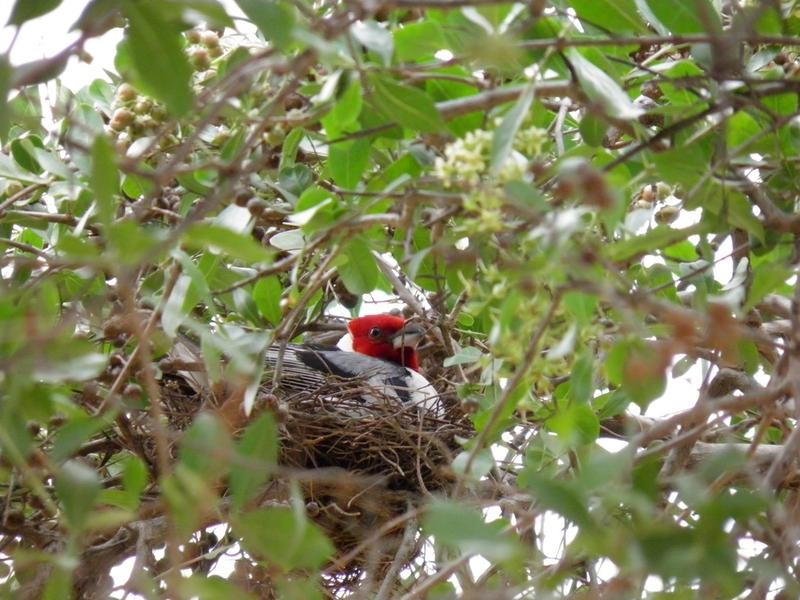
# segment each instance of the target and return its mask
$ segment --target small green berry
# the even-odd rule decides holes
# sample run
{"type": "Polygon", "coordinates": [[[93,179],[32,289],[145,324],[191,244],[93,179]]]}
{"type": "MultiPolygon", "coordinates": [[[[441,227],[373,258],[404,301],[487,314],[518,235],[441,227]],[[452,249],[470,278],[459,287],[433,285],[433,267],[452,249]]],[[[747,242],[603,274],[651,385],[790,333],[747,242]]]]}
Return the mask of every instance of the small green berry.
{"type": "Polygon", "coordinates": [[[209,48],[215,48],[219,47],[220,43],[220,39],[216,32],[209,30],[202,32],[201,37],[202,44],[209,48]]]}
{"type": "Polygon", "coordinates": [[[135,99],[138,95],[137,91],[130,84],[126,83],[122,83],[117,89],[116,95],[117,99],[123,102],[127,102],[135,99]]]}

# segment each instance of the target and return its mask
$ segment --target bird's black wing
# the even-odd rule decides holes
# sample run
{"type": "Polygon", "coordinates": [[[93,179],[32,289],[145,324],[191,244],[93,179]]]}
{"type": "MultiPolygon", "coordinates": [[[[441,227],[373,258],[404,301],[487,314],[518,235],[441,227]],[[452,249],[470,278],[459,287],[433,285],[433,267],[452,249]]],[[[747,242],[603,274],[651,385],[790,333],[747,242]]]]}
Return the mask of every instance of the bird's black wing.
{"type": "MultiPolygon", "coordinates": [[[[397,394],[402,401],[408,401],[403,396],[408,394],[405,389],[408,369],[400,365],[358,353],[342,351],[334,347],[318,347],[288,344],[284,349],[280,366],[279,387],[293,391],[315,391],[334,381],[353,380],[354,384],[372,383],[379,381],[385,386],[397,389],[397,394]]],[[[267,349],[265,358],[268,369],[266,380],[268,382],[277,365],[280,352],[280,346],[272,346],[267,349]]]]}

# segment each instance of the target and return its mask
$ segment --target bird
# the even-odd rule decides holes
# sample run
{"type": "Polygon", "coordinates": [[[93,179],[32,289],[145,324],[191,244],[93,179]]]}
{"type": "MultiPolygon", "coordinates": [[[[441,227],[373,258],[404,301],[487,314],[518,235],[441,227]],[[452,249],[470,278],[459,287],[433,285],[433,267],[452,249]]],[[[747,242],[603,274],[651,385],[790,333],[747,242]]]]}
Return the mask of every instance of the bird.
{"type": "Polygon", "coordinates": [[[421,373],[417,347],[425,333],[420,325],[393,314],[379,314],[354,318],[347,324],[348,334],[335,346],[319,346],[307,344],[270,345],[265,352],[267,371],[265,381],[272,379],[275,388],[290,402],[293,393],[310,394],[324,390],[325,401],[331,403],[337,402],[336,387],[342,390],[340,396],[351,398],[355,395],[356,403],[364,405],[385,404],[416,408],[420,413],[436,416],[439,410],[438,394],[433,386],[421,373]]]}

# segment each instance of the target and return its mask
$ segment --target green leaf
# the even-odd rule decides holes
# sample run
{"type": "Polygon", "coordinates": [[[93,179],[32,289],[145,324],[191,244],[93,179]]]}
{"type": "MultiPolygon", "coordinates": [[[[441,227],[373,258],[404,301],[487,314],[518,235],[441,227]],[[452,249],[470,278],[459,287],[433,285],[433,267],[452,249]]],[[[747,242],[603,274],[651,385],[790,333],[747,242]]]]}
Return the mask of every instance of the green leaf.
{"type": "Polygon", "coordinates": [[[8,98],[11,88],[11,81],[13,72],[13,68],[10,63],[6,54],[0,55],[0,143],[7,142],[9,129],[11,122],[11,115],[12,111],[8,98]]]}
{"type": "Polygon", "coordinates": [[[315,177],[313,172],[305,164],[296,164],[282,169],[279,173],[279,185],[296,197],[302,194],[313,182],[315,177]]]}
{"type": "Polygon", "coordinates": [[[208,412],[200,412],[194,419],[191,425],[185,432],[181,441],[179,456],[181,464],[202,478],[214,482],[225,473],[225,464],[230,446],[230,440],[226,429],[220,419],[208,412]]]}
{"type": "MultiPolygon", "coordinates": [[[[452,77],[456,79],[432,78],[426,81],[425,86],[426,91],[436,103],[470,96],[475,95],[475,88],[463,82],[462,78],[467,81],[471,74],[462,66],[450,66],[434,71],[445,77],[452,77]]],[[[446,123],[448,130],[458,137],[463,137],[466,133],[482,126],[484,115],[478,109],[456,118],[448,119],[446,123]]]]}
{"type": "Polygon", "coordinates": [[[592,404],[596,411],[597,416],[600,420],[615,416],[625,411],[631,402],[630,398],[620,389],[616,389],[612,391],[593,398],[592,404]]]}
{"type": "Polygon", "coordinates": [[[710,0],[645,0],[645,4],[653,16],[667,30],[674,34],[688,34],[717,33],[721,32],[721,26],[719,14],[712,4],[710,0]]]}
{"type": "MultiPolygon", "coordinates": [[[[594,390],[593,381],[594,369],[592,353],[583,350],[573,365],[569,383],[569,390],[571,398],[578,403],[587,403],[591,398],[594,390]]],[[[593,430],[593,424],[597,419],[592,411],[592,419],[585,419],[585,425],[584,430],[588,431],[593,430]]],[[[599,436],[599,428],[594,437],[599,436]]]]}
{"type": "Polygon", "coordinates": [[[701,223],[681,229],[674,229],[665,225],[659,225],[643,235],[613,243],[605,248],[603,254],[612,261],[624,261],[653,251],[663,247],[672,245],[692,235],[703,233],[704,227],[701,223]]]}
{"type": "Polygon", "coordinates": [[[73,530],[78,531],[82,529],[93,508],[95,500],[101,489],[101,482],[96,471],[78,460],[70,460],[64,464],[56,475],[55,488],[56,495],[62,504],[66,521],[73,530]]]}
{"type": "Polygon", "coordinates": [[[294,230],[283,231],[276,234],[270,238],[270,244],[278,249],[289,252],[302,250],[305,246],[306,242],[305,238],[301,230],[296,229],[294,230]]]}
{"type": "Polygon", "coordinates": [[[749,289],[747,301],[741,311],[746,314],[760,302],[769,294],[774,292],[785,284],[792,274],[792,270],[785,265],[780,263],[765,262],[752,269],[752,282],[749,289]]]}
{"type": "Polygon", "coordinates": [[[348,260],[338,266],[338,273],[350,293],[358,295],[370,293],[376,289],[379,278],[379,271],[369,245],[360,237],[354,237],[343,250],[342,255],[348,260]]]}
{"type": "Polygon", "coordinates": [[[72,171],[56,153],[44,149],[34,148],[34,154],[39,165],[47,172],[63,179],[70,179],[74,175],[72,171]]]}
{"type": "Polygon", "coordinates": [[[433,59],[436,52],[448,46],[440,24],[429,20],[419,22],[410,23],[394,30],[394,46],[397,59],[404,62],[415,62],[433,59]]]}
{"type": "Polygon", "coordinates": [[[229,480],[229,489],[234,508],[241,509],[255,494],[258,490],[268,479],[277,462],[278,450],[278,436],[277,427],[272,416],[269,412],[265,412],[254,421],[248,425],[237,444],[235,457],[232,462],[229,480]]]}
{"type": "Polygon", "coordinates": [[[240,8],[262,33],[265,39],[271,42],[279,49],[283,49],[292,41],[294,25],[294,11],[284,3],[268,0],[235,0],[240,8]]]}
{"type": "MultiPolygon", "coordinates": [[[[749,114],[745,111],[738,111],[727,121],[726,140],[728,146],[731,150],[747,142],[751,139],[762,134],[764,127],[749,114]]],[[[743,146],[745,153],[748,145],[743,146]]]]}
{"type": "Polygon", "coordinates": [[[27,21],[31,20],[48,13],[55,9],[61,4],[61,0],[17,0],[14,5],[7,25],[21,25],[27,21]]]}
{"type": "Polygon", "coordinates": [[[122,192],[128,197],[134,199],[138,199],[139,197],[148,195],[153,191],[155,187],[151,179],[138,175],[128,173],[124,175],[121,186],[122,192]]]}
{"type": "Polygon", "coordinates": [[[212,251],[221,252],[250,263],[257,263],[270,262],[273,253],[260,245],[248,234],[235,232],[226,227],[204,223],[199,223],[190,227],[184,235],[183,241],[190,247],[197,249],[208,249],[212,251]]]}
{"type": "Polygon", "coordinates": [[[306,135],[306,131],[302,127],[298,127],[291,130],[284,139],[281,151],[281,158],[279,166],[279,172],[295,165],[298,147],[304,135],[306,135]]]}
{"type": "Polygon", "coordinates": [[[46,179],[30,172],[21,169],[16,162],[12,160],[9,156],[0,152],[0,177],[4,177],[28,183],[43,183],[47,181],[46,179]]]}
{"type": "Polygon", "coordinates": [[[388,66],[391,62],[392,57],[394,50],[392,33],[373,20],[365,20],[363,21],[356,21],[350,28],[350,32],[357,41],[369,50],[375,52],[381,59],[384,66],[388,66]]]}
{"type": "Polygon", "coordinates": [[[590,146],[595,147],[600,147],[604,140],[608,127],[602,120],[590,113],[586,113],[582,118],[579,124],[579,131],[584,142],[590,146]]]}
{"type": "Polygon", "coordinates": [[[628,120],[636,119],[643,111],[633,103],[625,91],[605,72],[587,59],[576,48],[570,48],[565,52],[574,69],[583,90],[591,101],[602,107],[611,116],[619,119],[628,120]]]}
{"type": "Polygon", "coordinates": [[[409,129],[425,133],[435,133],[443,130],[445,125],[432,99],[420,89],[400,84],[387,78],[374,75],[369,77],[373,88],[372,98],[376,108],[389,120],[409,129]]]}
{"type": "Polygon", "coordinates": [[[280,281],[276,275],[262,278],[254,285],[252,297],[261,315],[275,327],[281,322],[282,314],[280,303],[283,290],[280,281]]]}
{"type": "Polygon", "coordinates": [[[361,112],[363,105],[363,90],[358,80],[354,78],[337,100],[335,104],[328,114],[323,117],[322,122],[329,139],[340,136],[342,132],[346,131],[356,122],[361,112]]]}
{"type": "Polygon", "coordinates": [[[184,52],[182,37],[179,30],[164,19],[160,3],[150,0],[126,0],[123,6],[129,22],[128,36],[129,46],[132,63],[140,81],[148,93],[165,104],[170,112],[178,116],[188,113],[191,107],[193,98],[190,82],[192,69],[184,52]]]}
{"type": "Polygon", "coordinates": [[[232,581],[228,580],[217,575],[210,576],[201,574],[196,574],[189,577],[181,577],[179,583],[180,597],[189,598],[201,598],[204,600],[229,600],[233,599],[242,600],[256,600],[256,596],[247,592],[241,587],[232,581]]]}
{"type": "Polygon", "coordinates": [[[693,186],[699,178],[705,175],[708,169],[707,165],[711,162],[712,158],[706,145],[702,144],[685,145],[681,144],[672,149],[662,152],[654,153],[650,157],[655,168],[660,178],[669,183],[680,183],[689,188],[693,186]]]}
{"type": "Polygon", "coordinates": [[[115,464],[117,468],[121,467],[122,489],[117,488],[106,488],[101,493],[98,501],[129,511],[134,511],[140,505],[141,495],[148,483],[149,479],[148,469],[140,458],[134,454],[127,454],[122,456],[120,461],[115,464]]]}
{"type": "Polygon", "coordinates": [[[89,353],[83,354],[79,351],[84,349],[67,345],[58,345],[51,350],[60,352],[63,356],[55,356],[49,361],[41,361],[32,373],[34,377],[44,382],[54,383],[65,381],[85,381],[97,376],[107,365],[107,357],[99,353],[89,353]]]}
{"type": "Polygon", "coordinates": [[[621,385],[625,393],[644,410],[652,399],[657,398],[663,394],[666,386],[666,369],[667,365],[663,365],[663,358],[655,348],[638,340],[621,340],[609,352],[604,366],[609,382],[616,385],[621,385]]]}
{"type": "Polygon", "coordinates": [[[657,263],[646,269],[646,285],[660,297],[679,304],[679,299],[675,285],[672,271],[667,266],[657,263]]]}
{"type": "Polygon", "coordinates": [[[302,569],[317,569],[329,559],[334,549],[327,537],[311,522],[303,515],[294,514],[290,508],[279,507],[255,510],[233,518],[234,533],[241,538],[242,546],[248,551],[285,570],[302,569]]]}
{"type": "Polygon", "coordinates": [[[568,309],[571,314],[575,316],[579,324],[588,324],[594,316],[598,303],[598,299],[595,295],[578,292],[566,292],[563,297],[564,306],[568,309]]]}
{"type": "Polygon", "coordinates": [[[194,171],[181,173],[176,176],[177,181],[187,190],[200,196],[208,195],[215,186],[216,172],[208,170],[192,170],[194,171]]]}
{"type": "Polygon", "coordinates": [[[733,226],[744,230],[751,234],[763,244],[765,241],[765,234],[764,227],[760,219],[753,214],[753,207],[749,200],[742,194],[738,193],[731,193],[727,199],[727,213],[729,223],[733,226]]]}
{"type": "Polygon", "coordinates": [[[490,168],[492,173],[496,175],[504,166],[512,149],[515,135],[522,124],[529,111],[534,98],[535,90],[534,82],[532,81],[525,88],[515,104],[504,117],[502,121],[493,134],[491,152],[490,168]]]}
{"type": "Polygon", "coordinates": [[[313,575],[307,579],[302,579],[296,576],[286,578],[275,581],[276,597],[282,600],[322,600],[331,596],[328,594],[323,595],[319,583],[313,575]]]}
{"type": "Polygon", "coordinates": [[[217,495],[214,488],[215,484],[210,481],[212,474],[196,472],[179,462],[172,472],[160,479],[159,483],[162,497],[166,502],[176,529],[179,535],[188,537],[192,532],[199,527],[201,514],[214,510],[217,495]]]}
{"type": "Polygon", "coordinates": [[[89,183],[94,192],[97,205],[98,215],[104,227],[108,227],[114,217],[116,207],[114,200],[119,188],[119,174],[114,159],[115,153],[110,143],[106,137],[101,135],[96,138],[92,148],[92,168],[89,178],[89,183]]]}
{"type": "Polygon", "coordinates": [[[472,452],[467,450],[460,452],[453,460],[450,466],[455,474],[459,477],[466,477],[474,481],[478,480],[487,474],[496,464],[493,456],[491,450],[485,448],[475,454],[469,466],[469,472],[466,471],[472,452]]]}
{"type": "Polygon", "coordinates": [[[698,260],[699,256],[695,247],[690,241],[685,240],[671,245],[662,250],[661,254],[666,258],[680,262],[692,262],[698,260]]]}
{"type": "Polygon", "coordinates": [[[10,145],[11,153],[17,163],[25,170],[37,174],[41,174],[42,168],[36,157],[36,151],[44,148],[43,144],[41,140],[38,136],[25,136],[27,137],[18,138],[12,141],[10,145]]]}
{"type": "Polygon", "coordinates": [[[483,355],[479,349],[471,346],[461,347],[453,356],[448,357],[443,361],[443,366],[446,367],[463,364],[470,364],[479,360],[483,355]]]}
{"type": "MultiPolygon", "coordinates": [[[[547,421],[548,427],[559,436],[566,447],[580,446],[594,443],[599,435],[600,429],[599,420],[590,406],[586,403],[578,404],[573,403],[563,408],[547,421]]],[[[591,370],[591,361],[584,364],[591,370]]]]}
{"type": "Polygon", "coordinates": [[[133,454],[125,457],[122,474],[122,479],[123,487],[130,503],[130,508],[133,509],[139,504],[139,497],[147,485],[149,477],[147,468],[143,461],[137,456],[133,454]]]}
{"type": "Polygon", "coordinates": [[[50,457],[54,462],[59,463],[67,458],[82,444],[96,433],[109,425],[108,419],[101,417],[91,417],[84,415],[70,420],[58,429],[55,435],[52,449],[49,453],[50,457]]]}
{"type": "Polygon", "coordinates": [[[429,535],[433,535],[437,542],[458,550],[463,554],[480,554],[493,561],[507,561],[520,555],[522,549],[517,539],[508,532],[503,531],[505,523],[502,518],[488,523],[479,512],[456,502],[435,500],[430,505],[423,520],[423,528],[429,535]]]}
{"type": "Polygon", "coordinates": [[[684,356],[673,365],[670,372],[671,377],[676,378],[682,377],[684,375],[697,363],[697,358],[690,356],[684,356]]]}
{"type": "Polygon", "coordinates": [[[325,227],[332,223],[338,214],[338,207],[331,191],[318,186],[311,186],[306,189],[298,200],[293,214],[289,217],[289,221],[301,227],[304,232],[310,233],[320,228],[325,227]]]}
{"type": "Polygon", "coordinates": [[[642,32],[646,31],[645,25],[637,13],[635,0],[570,0],[570,4],[580,19],[585,20],[587,25],[602,27],[617,34],[627,31],[632,32],[642,32]]]}
{"type": "Polygon", "coordinates": [[[370,141],[364,137],[356,140],[333,144],[329,146],[328,165],[332,177],[335,183],[345,189],[355,189],[361,177],[369,162],[370,141]]]}
{"type": "Polygon", "coordinates": [[[176,281],[171,293],[167,299],[162,312],[161,321],[165,334],[171,338],[175,336],[179,327],[182,325],[192,307],[187,305],[186,300],[189,288],[191,284],[191,279],[187,274],[182,274],[176,281]]]}
{"type": "Polygon", "coordinates": [[[80,260],[89,261],[98,257],[99,253],[97,246],[85,238],[81,237],[77,237],[68,233],[60,237],[56,246],[57,250],[65,256],[73,259],[80,260]]]}
{"type": "Polygon", "coordinates": [[[594,523],[587,509],[588,502],[574,486],[533,471],[527,467],[520,476],[520,484],[531,491],[539,505],[546,510],[552,510],[582,528],[588,529],[593,527],[594,523]]]}
{"type": "Polygon", "coordinates": [[[183,310],[187,312],[196,306],[198,302],[203,302],[207,311],[211,314],[215,314],[215,305],[207,279],[212,276],[221,261],[219,257],[209,252],[203,254],[197,264],[185,253],[177,249],[172,252],[172,256],[180,263],[184,275],[190,279],[190,284],[186,291],[183,306],[183,310]]]}

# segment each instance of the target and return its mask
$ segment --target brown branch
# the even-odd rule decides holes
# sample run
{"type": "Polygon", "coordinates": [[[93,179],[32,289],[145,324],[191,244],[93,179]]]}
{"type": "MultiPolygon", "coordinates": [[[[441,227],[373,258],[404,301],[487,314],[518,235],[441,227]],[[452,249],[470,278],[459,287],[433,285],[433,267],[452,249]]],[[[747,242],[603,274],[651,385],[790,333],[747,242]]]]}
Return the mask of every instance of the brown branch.
{"type": "Polygon", "coordinates": [[[378,8],[382,10],[401,9],[423,9],[450,10],[467,7],[480,6],[491,6],[497,4],[497,0],[387,0],[373,4],[375,8],[373,11],[378,8]]]}
{"type": "Polygon", "coordinates": [[[27,198],[28,195],[36,191],[36,190],[46,188],[50,181],[46,183],[34,183],[27,186],[10,196],[0,204],[0,219],[4,216],[6,209],[21,200],[27,198]]]}
{"type": "Polygon", "coordinates": [[[624,163],[637,154],[649,148],[652,148],[662,142],[670,139],[673,135],[703,119],[727,108],[727,104],[722,103],[711,106],[695,114],[680,120],[662,129],[648,139],[635,145],[619,155],[613,160],[603,166],[603,171],[609,172],[618,166],[624,163]]]}
{"type": "MultiPolygon", "coordinates": [[[[563,50],[570,47],[593,47],[631,45],[642,46],[658,46],[668,44],[679,46],[696,44],[711,43],[725,36],[710,34],[695,34],[691,35],[635,36],[627,36],[596,38],[558,38],[527,40],[517,43],[516,46],[527,49],[548,49],[563,50]]],[[[791,46],[800,46],[800,40],[794,36],[764,36],[756,34],[734,34],[736,41],[757,44],[791,46]]]]}
{"type": "MultiPolygon", "coordinates": [[[[39,220],[50,223],[62,224],[72,226],[76,226],[81,221],[76,216],[67,214],[53,213],[48,213],[40,211],[6,210],[2,216],[15,219],[24,220],[28,219],[33,220],[39,220]]],[[[99,231],[94,225],[86,224],[85,228],[93,233],[97,235],[99,231]]]]}
{"type": "MultiPolygon", "coordinates": [[[[688,422],[695,422],[707,418],[715,412],[722,412],[733,414],[744,410],[766,406],[776,401],[787,393],[787,385],[782,382],[775,385],[758,389],[742,395],[729,395],[713,401],[700,402],[691,408],[662,421],[657,422],[653,427],[631,440],[631,446],[635,448],[644,447],[656,440],[667,437],[672,431],[688,422]]],[[[660,448],[649,450],[640,456],[660,452],[660,448]]]]}
{"type": "Polygon", "coordinates": [[[800,214],[790,214],[785,212],[774,204],[761,185],[747,184],[745,192],[748,197],[761,211],[763,215],[764,223],[765,228],[772,230],[779,233],[791,233],[796,234],[800,233],[800,214]]]}
{"type": "MultiPolygon", "coordinates": [[[[460,98],[439,102],[436,106],[439,113],[444,119],[449,120],[472,112],[485,111],[502,104],[515,101],[529,85],[525,85],[496,89],[460,98]]],[[[534,85],[536,98],[574,96],[579,94],[578,88],[568,80],[540,81],[534,85]]]]}

